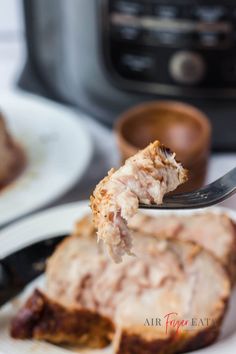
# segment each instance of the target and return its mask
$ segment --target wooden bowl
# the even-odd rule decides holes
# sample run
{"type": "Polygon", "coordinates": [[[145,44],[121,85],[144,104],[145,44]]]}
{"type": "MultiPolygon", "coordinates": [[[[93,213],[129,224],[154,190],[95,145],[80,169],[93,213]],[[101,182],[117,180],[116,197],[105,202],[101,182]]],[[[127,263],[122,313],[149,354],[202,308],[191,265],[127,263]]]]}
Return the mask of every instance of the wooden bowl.
{"type": "Polygon", "coordinates": [[[119,117],[115,126],[115,131],[121,155],[123,161],[155,140],[158,140],[172,150],[176,152],[176,157],[189,171],[189,181],[181,187],[178,191],[184,191],[196,189],[203,185],[206,173],[211,139],[211,126],[209,120],[202,112],[190,105],[174,101],[152,101],[134,107],[127,111],[119,117]]]}

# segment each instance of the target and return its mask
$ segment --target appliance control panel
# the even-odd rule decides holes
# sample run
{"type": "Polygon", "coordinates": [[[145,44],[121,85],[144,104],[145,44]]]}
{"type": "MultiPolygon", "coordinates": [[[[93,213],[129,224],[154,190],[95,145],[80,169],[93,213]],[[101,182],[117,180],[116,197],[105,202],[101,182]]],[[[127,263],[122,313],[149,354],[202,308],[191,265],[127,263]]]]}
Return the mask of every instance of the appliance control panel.
{"type": "Polygon", "coordinates": [[[116,84],[124,89],[149,93],[170,95],[217,96],[223,97],[236,96],[236,0],[213,1],[209,0],[189,0],[101,0],[102,16],[102,51],[106,69],[116,84]]]}

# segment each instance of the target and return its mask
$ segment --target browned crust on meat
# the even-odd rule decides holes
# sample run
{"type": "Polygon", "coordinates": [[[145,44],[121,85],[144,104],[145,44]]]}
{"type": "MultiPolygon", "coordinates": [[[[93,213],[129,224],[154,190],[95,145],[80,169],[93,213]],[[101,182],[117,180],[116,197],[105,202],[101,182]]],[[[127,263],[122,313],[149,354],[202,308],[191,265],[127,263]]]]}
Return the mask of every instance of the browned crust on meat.
{"type": "Polygon", "coordinates": [[[96,187],[94,192],[93,193],[90,197],[90,205],[93,215],[93,222],[95,226],[96,224],[97,226],[100,215],[99,206],[101,202],[104,198],[108,198],[107,193],[105,189],[103,189],[103,186],[109,181],[111,176],[115,173],[116,170],[113,168],[108,171],[108,175],[103,178],[96,187]]]}
{"type": "Polygon", "coordinates": [[[33,338],[39,340],[45,340],[57,344],[84,345],[94,348],[101,348],[109,344],[114,330],[114,326],[110,320],[98,314],[87,310],[69,309],[64,307],[53,301],[46,296],[39,290],[35,290],[31,297],[27,301],[23,307],[13,319],[11,323],[11,327],[10,331],[13,338],[20,339],[28,339],[33,338]]]}
{"type": "MultiPolygon", "coordinates": [[[[218,320],[218,322],[202,331],[200,331],[194,336],[188,338],[184,341],[183,342],[183,346],[175,353],[183,353],[188,352],[206,347],[212,344],[216,341],[219,336],[224,315],[218,320]]],[[[226,308],[225,311],[226,313],[226,308]]]]}
{"type": "Polygon", "coordinates": [[[115,354],[178,354],[187,352],[203,348],[215,342],[219,336],[221,324],[224,316],[223,316],[213,325],[208,327],[198,333],[194,332],[192,336],[187,333],[183,333],[175,334],[171,335],[166,338],[160,339],[147,340],[143,338],[142,333],[133,333],[126,330],[123,330],[120,336],[119,342],[116,346],[115,350],[115,354]]]}

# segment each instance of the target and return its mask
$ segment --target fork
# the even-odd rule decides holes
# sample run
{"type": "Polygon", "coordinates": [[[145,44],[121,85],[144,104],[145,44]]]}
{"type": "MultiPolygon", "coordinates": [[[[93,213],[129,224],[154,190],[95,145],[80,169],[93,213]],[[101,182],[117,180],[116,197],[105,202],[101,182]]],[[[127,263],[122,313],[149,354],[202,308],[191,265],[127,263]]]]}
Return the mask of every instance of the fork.
{"type": "Polygon", "coordinates": [[[173,195],[167,196],[163,198],[163,203],[158,205],[156,204],[147,204],[139,203],[139,208],[144,209],[192,209],[208,207],[223,201],[233,195],[236,191],[236,167],[235,167],[223,176],[215,181],[195,191],[173,195]]]}

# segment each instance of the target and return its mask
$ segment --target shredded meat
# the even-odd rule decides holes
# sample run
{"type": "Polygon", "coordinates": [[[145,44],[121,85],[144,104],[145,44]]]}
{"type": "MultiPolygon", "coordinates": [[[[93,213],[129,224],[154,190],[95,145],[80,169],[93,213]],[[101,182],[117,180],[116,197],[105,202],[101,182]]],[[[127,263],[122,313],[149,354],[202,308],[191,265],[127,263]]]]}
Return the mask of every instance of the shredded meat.
{"type": "Polygon", "coordinates": [[[91,198],[91,206],[94,217],[94,223],[97,230],[98,240],[103,240],[107,248],[110,255],[116,263],[120,263],[125,253],[132,255],[132,239],[127,224],[128,220],[135,215],[138,209],[139,202],[150,204],[152,203],[161,204],[165,194],[176,189],[179,185],[187,180],[187,173],[180,163],[176,162],[175,158],[175,154],[156,141],[127,160],[123,166],[117,170],[113,169],[109,171],[107,176],[98,184],[91,198]]]}

